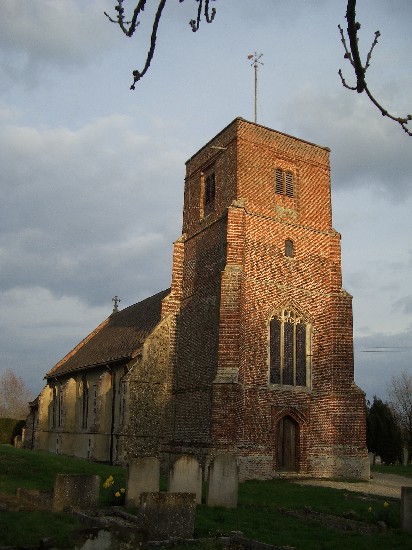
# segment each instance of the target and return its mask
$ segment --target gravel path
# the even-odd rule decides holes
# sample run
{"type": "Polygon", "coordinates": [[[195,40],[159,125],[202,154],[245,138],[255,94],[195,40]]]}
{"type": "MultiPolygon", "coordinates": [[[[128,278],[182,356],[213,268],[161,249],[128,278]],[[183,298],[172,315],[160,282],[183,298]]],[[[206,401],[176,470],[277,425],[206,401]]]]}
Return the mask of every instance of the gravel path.
{"type": "Polygon", "coordinates": [[[316,479],[300,480],[295,482],[302,485],[314,485],[328,487],[367,494],[399,499],[401,498],[401,487],[403,486],[412,487],[412,479],[410,478],[389,474],[373,472],[370,481],[364,482],[331,481],[327,480],[316,479]]]}

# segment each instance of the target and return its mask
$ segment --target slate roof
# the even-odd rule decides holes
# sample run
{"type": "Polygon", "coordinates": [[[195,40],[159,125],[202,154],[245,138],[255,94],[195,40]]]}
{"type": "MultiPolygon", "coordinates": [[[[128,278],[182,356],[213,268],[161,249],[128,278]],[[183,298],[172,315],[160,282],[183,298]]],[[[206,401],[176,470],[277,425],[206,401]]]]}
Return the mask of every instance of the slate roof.
{"type": "Polygon", "coordinates": [[[58,376],[75,371],[111,363],[118,361],[131,359],[150,333],[160,321],[162,300],[169,294],[170,289],[166,289],[140,302],[113,314],[100,325],[71,351],[46,374],[46,378],[58,376]]]}

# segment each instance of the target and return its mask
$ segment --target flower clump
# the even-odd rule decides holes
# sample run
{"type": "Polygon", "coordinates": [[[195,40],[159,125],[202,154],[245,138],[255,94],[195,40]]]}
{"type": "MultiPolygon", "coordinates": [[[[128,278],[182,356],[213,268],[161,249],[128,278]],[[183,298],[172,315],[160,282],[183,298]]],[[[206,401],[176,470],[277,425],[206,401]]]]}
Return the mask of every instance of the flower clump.
{"type": "Polygon", "coordinates": [[[110,490],[111,494],[111,504],[120,505],[124,504],[125,496],[126,491],[124,487],[116,488],[114,478],[111,474],[103,483],[103,489],[110,490]]]}
{"type": "Polygon", "coordinates": [[[371,516],[372,521],[377,522],[384,522],[388,526],[393,526],[393,519],[390,512],[390,503],[387,501],[383,501],[382,508],[378,507],[375,509],[371,506],[368,507],[368,511],[371,516]]]}

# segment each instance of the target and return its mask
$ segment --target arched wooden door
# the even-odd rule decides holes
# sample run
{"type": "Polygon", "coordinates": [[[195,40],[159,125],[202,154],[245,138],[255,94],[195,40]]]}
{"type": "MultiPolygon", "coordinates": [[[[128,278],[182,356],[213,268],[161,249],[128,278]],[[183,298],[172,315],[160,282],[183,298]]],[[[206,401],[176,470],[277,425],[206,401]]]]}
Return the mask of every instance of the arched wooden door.
{"type": "Polygon", "coordinates": [[[299,427],[296,421],[291,416],[285,416],[279,421],[278,426],[276,442],[276,469],[284,471],[298,471],[299,427]]]}

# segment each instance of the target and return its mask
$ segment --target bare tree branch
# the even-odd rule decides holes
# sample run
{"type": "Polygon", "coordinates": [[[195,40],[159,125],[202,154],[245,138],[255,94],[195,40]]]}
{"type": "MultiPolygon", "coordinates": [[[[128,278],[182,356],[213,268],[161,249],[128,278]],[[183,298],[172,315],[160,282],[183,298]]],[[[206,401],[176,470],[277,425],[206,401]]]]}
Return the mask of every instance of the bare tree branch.
{"type": "Polygon", "coordinates": [[[399,123],[405,132],[412,137],[412,130],[408,127],[408,123],[412,120],[412,114],[405,117],[398,117],[391,114],[377,101],[368,88],[365,78],[366,72],[370,65],[373,50],[378,43],[378,38],[381,36],[379,31],[375,31],[375,37],[367,56],[365,65],[363,66],[361,60],[358,45],[359,42],[357,34],[361,27],[360,23],[356,21],[356,0],[348,0],[346,13],[347,25],[347,34],[349,41],[349,49],[348,47],[345,35],[342,27],[338,25],[345,52],[344,58],[349,60],[354,70],[356,77],[356,86],[349,86],[344,78],[341,69],[339,73],[343,86],[351,90],[355,90],[359,93],[365,92],[373,104],[380,110],[381,114],[399,123]]]}
{"type": "MultiPolygon", "coordinates": [[[[147,0],[139,0],[133,12],[133,15],[130,21],[125,21],[123,4],[124,0],[117,0],[117,4],[114,8],[118,15],[114,18],[110,16],[105,12],[104,13],[112,23],[118,24],[125,35],[129,37],[133,36],[140,22],[138,19],[144,10],[147,0]]],[[[134,70],[133,73],[134,80],[131,89],[135,89],[136,83],[144,76],[148,69],[153,58],[156,46],[157,33],[159,24],[163,10],[166,4],[166,0],[160,0],[158,6],[153,24],[149,49],[146,58],[145,64],[142,70],[134,70]]],[[[194,33],[199,29],[203,5],[204,7],[204,14],[207,22],[211,23],[215,17],[216,11],[215,7],[209,12],[209,4],[216,0],[195,0],[199,3],[196,20],[192,19],[189,23],[194,33]]],[[[185,0],[179,0],[180,4],[185,0]]]]}

